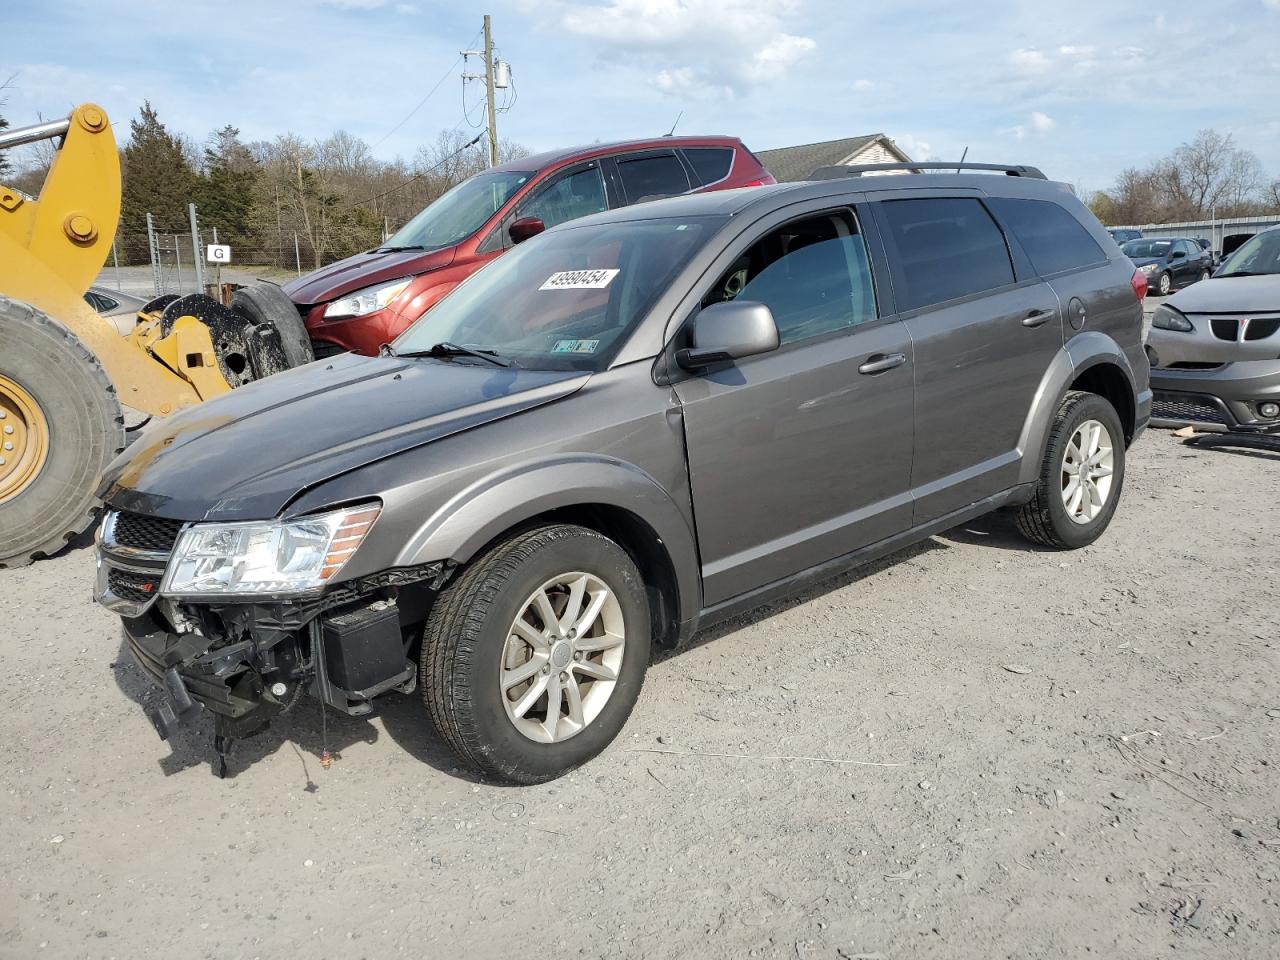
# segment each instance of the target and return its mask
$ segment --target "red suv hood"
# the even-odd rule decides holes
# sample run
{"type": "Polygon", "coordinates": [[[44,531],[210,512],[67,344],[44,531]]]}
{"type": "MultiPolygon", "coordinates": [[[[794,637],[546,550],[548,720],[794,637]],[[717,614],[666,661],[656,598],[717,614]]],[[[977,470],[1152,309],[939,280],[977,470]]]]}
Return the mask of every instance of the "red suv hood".
{"type": "Polygon", "coordinates": [[[456,246],[427,252],[415,250],[360,253],[300,277],[284,285],[282,289],[296,304],[309,305],[328,302],[356,290],[382,283],[447,267],[455,258],[456,246]]]}

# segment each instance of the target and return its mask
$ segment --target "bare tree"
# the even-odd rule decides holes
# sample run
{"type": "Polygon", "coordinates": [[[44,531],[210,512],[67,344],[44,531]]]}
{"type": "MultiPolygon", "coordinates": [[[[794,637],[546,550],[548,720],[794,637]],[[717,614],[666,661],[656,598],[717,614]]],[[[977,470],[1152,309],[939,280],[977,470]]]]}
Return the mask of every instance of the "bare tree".
{"type": "Polygon", "coordinates": [[[1112,189],[1104,193],[1105,200],[1096,197],[1093,206],[1106,212],[1108,223],[1139,223],[1208,218],[1211,214],[1234,216],[1260,212],[1264,203],[1262,166],[1255,154],[1235,145],[1233,138],[1210,129],[1200,131],[1192,140],[1179,146],[1173,153],[1144,168],[1129,168],[1121,173],[1112,189]]]}

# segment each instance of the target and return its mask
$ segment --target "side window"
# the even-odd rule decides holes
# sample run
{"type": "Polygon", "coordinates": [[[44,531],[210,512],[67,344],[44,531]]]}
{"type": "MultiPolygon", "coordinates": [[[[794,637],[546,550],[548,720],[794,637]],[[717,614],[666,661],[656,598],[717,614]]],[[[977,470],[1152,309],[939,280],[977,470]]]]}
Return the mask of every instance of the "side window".
{"type": "Polygon", "coordinates": [[[1043,276],[1078,267],[1104,262],[1106,255],[1084,226],[1069,212],[1055,202],[1005,198],[992,198],[987,201],[1017,237],[1036,271],[1043,276]]]}
{"type": "Polygon", "coordinates": [[[548,229],[561,223],[606,210],[607,206],[603,178],[599,167],[595,166],[563,177],[522,205],[517,213],[517,217],[534,217],[542,220],[548,229]]]}
{"type": "Polygon", "coordinates": [[[894,286],[899,311],[907,311],[1014,283],[1013,268],[1003,234],[980,201],[970,198],[933,198],[883,201],[881,207],[889,228],[889,237],[896,250],[897,266],[903,282],[894,286]]]}
{"type": "Polygon", "coordinates": [[[641,201],[686,193],[690,188],[688,178],[682,165],[673,152],[667,154],[629,159],[619,156],[617,166],[629,203],[636,203],[641,201]]]}
{"type": "Polygon", "coordinates": [[[766,235],[736,260],[702,300],[702,306],[733,299],[766,303],[772,310],[783,345],[846,329],[876,319],[875,298],[865,245],[851,216],[844,214],[829,214],[796,221],[766,235]]]}
{"type": "Polygon", "coordinates": [[[728,148],[686,148],[683,152],[703,186],[725,179],[729,174],[732,166],[734,151],[728,148]]]}

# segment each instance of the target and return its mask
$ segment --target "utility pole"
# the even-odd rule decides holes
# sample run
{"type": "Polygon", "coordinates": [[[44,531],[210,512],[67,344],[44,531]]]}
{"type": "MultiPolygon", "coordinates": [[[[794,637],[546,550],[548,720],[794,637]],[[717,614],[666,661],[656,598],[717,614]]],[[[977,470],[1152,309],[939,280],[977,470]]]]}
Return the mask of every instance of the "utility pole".
{"type": "Polygon", "coordinates": [[[486,92],[489,144],[489,167],[497,166],[498,161],[498,143],[497,139],[493,49],[490,15],[486,14],[483,19],[484,47],[484,57],[486,92]]]}
{"type": "Polygon", "coordinates": [[[483,33],[484,43],[482,51],[468,50],[461,51],[465,64],[470,56],[478,56],[483,60],[484,74],[467,73],[465,65],[462,77],[464,84],[464,110],[465,108],[465,82],[484,79],[489,146],[488,157],[489,168],[498,164],[498,143],[496,123],[496,117],[498,110],[496,103],[496,90],[510,87],[510,68],[506,62],[495,61],[490,15],[483,16],[483,33]]]}

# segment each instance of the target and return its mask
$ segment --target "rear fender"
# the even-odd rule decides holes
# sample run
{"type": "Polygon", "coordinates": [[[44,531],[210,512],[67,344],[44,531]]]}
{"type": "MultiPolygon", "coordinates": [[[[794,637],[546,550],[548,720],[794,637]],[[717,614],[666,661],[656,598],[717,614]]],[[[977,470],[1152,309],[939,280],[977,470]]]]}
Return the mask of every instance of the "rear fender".
{"type": "Polygon", "coordinates": [[[1098,331],[1087,331],[1075,335],[1054,357],[1042,380],[1024,424],[1018,445],[1021,457],[1018,483],[1033,483],[1038,480],[1042,462],[1042,454],[1055,416],[1063,398],[1073,382],[1089,368],[1106,363],[1118,367],[1125,375],[1132,395],[1137,395],[1135,373],[1124,352],[1112,338],[1098,331]]]}
{"type": "Polygon", "coordinates": [[[656,480],[633,464],[599,455],[571,454],[523,464],[483,478],[457,494],[428,517],[408,539],[396,562],[396,566],[410,566],[437,560],[453,560],[463,565],[504,534],[547,512],[580,506],[602,505],[628,511],[652,529],[670,559],[676,582],[676,614],[681,620],[694,616],[700,608],[699,569],[694,534],[680,509],[656,480]]]}

